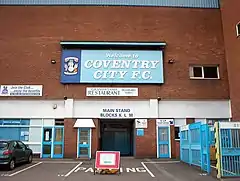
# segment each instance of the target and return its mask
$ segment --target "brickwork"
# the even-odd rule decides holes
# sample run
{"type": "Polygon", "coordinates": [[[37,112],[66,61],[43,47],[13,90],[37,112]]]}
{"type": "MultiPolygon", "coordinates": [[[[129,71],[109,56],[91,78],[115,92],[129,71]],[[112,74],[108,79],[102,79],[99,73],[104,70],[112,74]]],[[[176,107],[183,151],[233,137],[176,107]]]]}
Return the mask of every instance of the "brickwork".
{"type": "Polygon", "coordinates": [[[221,3],[221,9],[223,28],[224,38],[225,44],[225,48],[227,64],[229,81],[230,93],[231,105],[231,109],[233,121],[239,121],[240,119],[240,93],[239,95],[240,87],[239,81],[240,73],[240,63],[239,59],[240,45],[240,37],[237,37],[236,26],[238,22],[240,22],[239,12],[240,10],[240,1],[238,0],[222,0],[221,3]]]}
{"type": "MultiPolygon", "coordinates": [[[[28,99],[61,99],[65,96],[76,99],[88,99],[85,94],[86,87],[95,86],[107,87],[110,85],[82,84],[61,85],[60,80],[60,66],[61,48],[59,44],[60,40],[69,41],[163,41],[167,43],[164,53],[164,77],[165,83],[161,85],[132,85],[139,88],[139,96],[130,99],[146,99],[161,97],[163,99],[229,99],[228,73],[225,58],[223,33],[222,29],[221,14],[219,9],[206,9],[154,7],[109,7],[65,6],[26,6],[0,6],[0,13],[0,47],[1,51],[0,60],[0,84],[44,84],[43,97],[32,97],[28,99]],[[189,64],[219,64],[221,80],[189,80],[189,68],[189,64]],[[175,64],[167,64],[169,59],[175,59],[175,64]],[[51,59],[55,59],[57,64],[51,64],[51,59]]],[[[233,9],[240,6],[227,4],[227,0],[223,0],[225,9],[222,10],[225,37],[230,81],[232,104],[232,112],[235,119],[240,119],[240,94],[238,94],[239,86],[237,73],[240,68],[238,61],[239,43],[233,31],[238,16],[233,9]]],[[[148,126],[143,137],[136,136],[136,157],[156,157],[156,124],[154,119],[148,122],[148,126]]],[[[76,158],[77,146],[77,129],[72,128],[76,119],[65,119],[64,156],[76,158]]],[[[92,156],[99,147],[99,122],[94,120],[96,127],[92,131],[92,156]]],[[[172,134],[172,157],[177,155],[176,144],[172,134]]],[[[24,97],[0,97],[0,99],[27,99],[24,97]]],[[[104,99],[129,99],[128,97],[104,97],[104,99]]],[[[117,84],[110,87],[119,87],[130,86],[117,84]]],[[[189,125],[195,119],[187,119],[189,125]]]]}
{"type": "Polygon", "coordinates": [[[156,146],[157,146],[156,139],[156,120],[154,119],[150,119],[152,120],[148,120],[148,128],[144,129],[144,136],[136,136],[136,157],[139,158],[143,157],[156,158],[157,149],[156,146]]]}
{"type": "Polygon", "coordinates": [[[76,158],[77,156],[77,129],[73,127],[76,120],[77,119],[65,119],[64,122],[64,157],[67,158],[76,158]]]}
{"type": "MultiPolygon", "coordinates": [[[[60,62],[61,48],[59,44],[60,40],[77,41],[165,41],[167,44],[164,54],[164,78],[165,82],[162,86],[156,85],[133,85],[139,88],[139,96],[131,99],[138,99],[155,98],[159,97],[169,99],[228,99],[229,95],[227,73],[224,51],[224,47],[220,9],[214,9],[172,8],[162,7],[98,7],[76,6],[29,6],[2,6],[0,9],[0,20],[1,24],[0,35],[0,47],[1,51],[0,60],[0,84],[44,84],[44,96],[29,99],[61,99],[65,96],[80,99],[85,99],[85,88],[88,86],[100,86],[98,85],[72,84],[64,86],[60,82],[60,62]],[[189,64],[220,64],[220,80],[189,80],[189,64]],[[174,59],[176,63],[172,64],[167,63],[169,59],[174,59]],[[51,59],[55,59],[57,63],[51,65],[51,59]]],[[[123,97],[109,97],[112,99],[123,99],[123,97]]],[[[128,85],[111,85],[112,87],[117,86],[130,86],[128,85]]],[[[26,99],[23,97],[18,97],[17,99],[26,99]]],[[[8,99],[16,99],[15,96],[8,99]]]]}
{"type": "Polygon", "coordinates": [[[95,153],[98,149],[99,151],[99,145],[100,147],[99,142],[99,136],[100,126],[99,121],[98,119],[94,119],[95,128],[92,129],[92,138],[91,153],[93,158],[95,157],[95,153]]]}

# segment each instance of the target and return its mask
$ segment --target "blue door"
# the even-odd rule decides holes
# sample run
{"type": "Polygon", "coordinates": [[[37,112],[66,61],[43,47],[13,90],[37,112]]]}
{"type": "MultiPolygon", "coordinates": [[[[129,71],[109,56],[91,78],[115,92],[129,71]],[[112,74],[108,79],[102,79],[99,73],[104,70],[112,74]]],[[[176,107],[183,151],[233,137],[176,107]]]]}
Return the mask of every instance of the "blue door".
{"type": "Polygon", "coordinates": [[[91,158],[90,141],[90,128],[78,128],[78,158],[85,157],[89,158],[89,159],[91,158]]]}
{"type": "Polygon", "coordinates": [[[53,132],[53,128],[51,127],[44,127],[43,129],[43,133],[42,148],[42,158],[51,158],[52,156],[52,148],[53,150],[52,144],[53,132]]]}
{"type": "Polygon", "coordinates": [[[53,133],[54,131],[53,146],[53,158],[63,158],[64,146],[64,127],[55,127],[52,129],[54,129],[53,133]]]}
{"type": "Polygon", "coordinates": [[[168,158],[170,157],[169,148],[169,127],[159,127],[158,130],[158,144],[159,158],[168,158]]]}

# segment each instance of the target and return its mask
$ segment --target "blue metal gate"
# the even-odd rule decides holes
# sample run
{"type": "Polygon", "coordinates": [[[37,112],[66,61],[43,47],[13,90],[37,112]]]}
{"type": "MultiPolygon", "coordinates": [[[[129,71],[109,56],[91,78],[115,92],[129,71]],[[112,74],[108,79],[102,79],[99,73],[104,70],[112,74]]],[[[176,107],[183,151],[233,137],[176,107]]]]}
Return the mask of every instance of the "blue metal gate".
{"type": "Polygon", "coordinates": [[[182,161],[187,163],[191,165],[199,166],[202,170],[208,172],[209,174],[211,169],[210,162],[210,134],[209,127],[207,124],[203,124],[200,122],[196,123],[195,123],[181,127],[180,136],[180,157],[182,161]]]}
{"type": "Polygon", "coordinates": [[[216,136],[216,140],[218,140],[216,144],[217,152],[217,157],[218,165],[217,163],[218,174],[218,178],[223,177],[240,177],[240,122],[218,122],[220,123],[215,123],[216,136]]]}

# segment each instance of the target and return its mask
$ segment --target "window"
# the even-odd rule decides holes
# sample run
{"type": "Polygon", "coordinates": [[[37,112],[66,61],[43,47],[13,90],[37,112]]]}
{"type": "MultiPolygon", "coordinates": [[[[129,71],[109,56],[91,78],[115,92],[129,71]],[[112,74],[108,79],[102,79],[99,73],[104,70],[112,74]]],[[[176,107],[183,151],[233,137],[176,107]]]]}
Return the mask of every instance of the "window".
{"type": "Polygon", "coordinates": [[[8,148],[9,144],[9,143],[4,141],[0,141],[0,150],[4,150],[8,148]]]}
{"type": "Polygon", "coordinates": [[[174,127],[175,131],[175,139],[178,140],[180,139],[180,127],[174,127]]]}
{"type": "Polygon", "coordinates": [[[219,79],[219,67],[215,65],[210,66],[210,65],[208,66],[191,66],[190,69],[190,78],[193,79],[219,79]]]}
{"type": "Polygon", "coordinates": [[[240,22],[238,22],[236,26],[236,30],[237,36],[238,38],[240,35],[240,22]]]}
{"type": "Polygon", "coordinates": [[[26,149],[26,146],[21,142],[19,141],[17,142],[19,147],[21,148],[19,149],[26,149]]]}
{"type": "Polygon", "coordinates": [[[44,131],[44,136],[43,140],[46,142],[48,142],[52,140],[52,128],[45,128],[44,131]]]}

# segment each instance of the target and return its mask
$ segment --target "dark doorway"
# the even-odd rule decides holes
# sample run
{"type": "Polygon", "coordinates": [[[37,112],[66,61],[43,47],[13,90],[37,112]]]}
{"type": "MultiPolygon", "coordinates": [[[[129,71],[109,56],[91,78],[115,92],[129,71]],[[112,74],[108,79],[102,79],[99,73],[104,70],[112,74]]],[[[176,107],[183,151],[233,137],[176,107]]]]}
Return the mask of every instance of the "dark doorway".
{"type": "Polygon", "coordinates": [[[133,156],[133,126],[134,120],[128,120],[122,119],[120,120],[100,120],[100,124],[101,144],[101,150],[104,151],[120,151],[122,157],[123,156],[133,156]]]}

